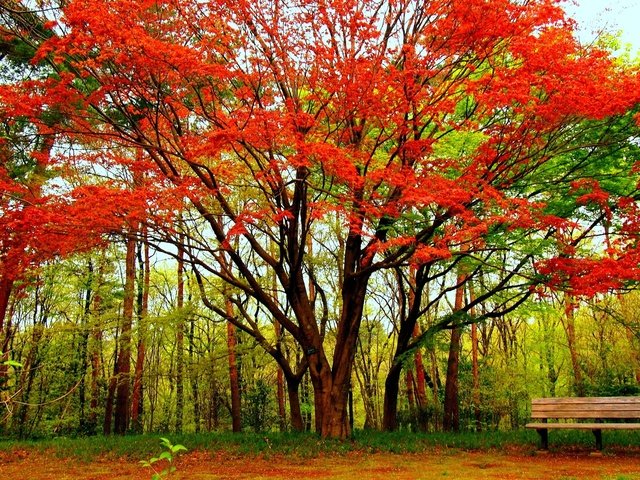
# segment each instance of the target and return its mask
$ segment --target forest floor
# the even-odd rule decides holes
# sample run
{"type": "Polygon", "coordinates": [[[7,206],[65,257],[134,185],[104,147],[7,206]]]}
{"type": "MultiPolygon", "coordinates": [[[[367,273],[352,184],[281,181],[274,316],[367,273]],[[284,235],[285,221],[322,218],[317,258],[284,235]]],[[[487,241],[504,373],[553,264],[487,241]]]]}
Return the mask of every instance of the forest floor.
{"type": "MultiPolygon", "coordinates": [[[[176,460],[177,471],[167,477],[172,480],[239,479],[357,479],[361,480],[390,479],[472,479],[601,480],[640,480],[640,448],[634,447],[607,449],[603,455],[595,455],[588,448],[562,448],[545,455],[516,445],[502,449],[468,450],[453,448],[432,448],[420,453],[365,453],[356,451],[340,454],[322,454],[309,458],[279,454],[239,455],[225,451],[215,452],[196,450],[181,455],[176,460]]],[[[0,451],[0,478],[12,480],[79,479],[89,480],[132,479],[150,479],[154,472],[130,458],[104,455],[88,461],[76,458],[65,458],[46,451],[16,449],[11,451],[0,451]]]]}

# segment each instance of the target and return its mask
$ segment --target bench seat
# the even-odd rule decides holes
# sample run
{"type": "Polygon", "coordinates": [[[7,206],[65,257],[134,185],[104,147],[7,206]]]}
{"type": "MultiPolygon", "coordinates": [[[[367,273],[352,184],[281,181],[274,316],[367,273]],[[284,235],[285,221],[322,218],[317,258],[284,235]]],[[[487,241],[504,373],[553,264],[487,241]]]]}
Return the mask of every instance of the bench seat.
{"type": "Polygon", "coordinates": [[[640,429],[640,403],[640,397],[558,397],[532,399],[531,423],[526,424],[526,428],[534,428],[540,436],[541,449],[548,450],[548,429],[567,429],[590,430],[594,433],[597,449],[602,450],[602,430],[625,430],[640,429]],[[622,423],[621,420],[628,420],[622,423]]]}

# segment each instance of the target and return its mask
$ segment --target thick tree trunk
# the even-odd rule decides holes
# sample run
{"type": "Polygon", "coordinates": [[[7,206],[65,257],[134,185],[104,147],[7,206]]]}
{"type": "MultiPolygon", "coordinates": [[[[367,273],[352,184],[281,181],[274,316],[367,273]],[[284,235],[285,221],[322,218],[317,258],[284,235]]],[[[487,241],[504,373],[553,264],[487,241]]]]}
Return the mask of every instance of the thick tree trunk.
{"type": "Polygon", "coordinates": [[[298,432],[303,432],[305,429],[305,424],[301,410],[299,390],[300,384],[300,380],[288,379],[287,382],[287,392],[288,396],[291,425],[292,430],[298,432]]]}
{"type": "Polygon", "coordinates": [[[398,428],[397,409],[399,389],[399,383],[402,370],[401,362],[394,362],[389,371],[385,380],[385,389],[383,405],[383,421],[382,428],[386,431],[394,431],[398,428]]]}
{"type": "Polygon", "coordinates": [[[125,278],[122,321],[119,345],[119,353],[117,359],[117,383],[114,432],[122,435],[126,433],[129,426],[130,415],[131,353],[131,335],[133,316],[136,262],[136,241],[132,234],[127,239],[126,245],[125,278]]]}
{"type": "Polygon", "coordinates": [[[332,367],[331,368],[319,344],[316,352],[308,357],[316,401],[321,400],[320,409],[316,403],[316,424],[319,424],[322,437],[345,438],[351,434],[347,411],[352,371],[355,359],[357,340],[361,323],[367,285],[367,278],[362,278],[355,280],[346,277],[342,292],[342,302],[343,307],[336,337],[332,367]]]}

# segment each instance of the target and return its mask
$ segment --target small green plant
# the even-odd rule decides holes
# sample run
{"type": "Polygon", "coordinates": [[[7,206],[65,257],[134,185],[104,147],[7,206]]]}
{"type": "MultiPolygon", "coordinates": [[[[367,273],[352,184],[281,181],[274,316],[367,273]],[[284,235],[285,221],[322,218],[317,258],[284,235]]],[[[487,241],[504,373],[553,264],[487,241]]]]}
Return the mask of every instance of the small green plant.
{"type": "Polygon", "coordinates": [[[172,473],[176,471],[176,468],[173,464],[173,462],[179,452],[188,450],[182,445],[179,444],[173,445],[168,438],[161,438],[161,445],[166,449],[157,457],[153,457],[148,460],[141,460],[140,463],[143,467],[151,468],[154,472],[151,478],[153,480],[159,480],[167,477],[172,473]],[[158,462],[168,463],[165,469],[159,470],[158,462]]]}

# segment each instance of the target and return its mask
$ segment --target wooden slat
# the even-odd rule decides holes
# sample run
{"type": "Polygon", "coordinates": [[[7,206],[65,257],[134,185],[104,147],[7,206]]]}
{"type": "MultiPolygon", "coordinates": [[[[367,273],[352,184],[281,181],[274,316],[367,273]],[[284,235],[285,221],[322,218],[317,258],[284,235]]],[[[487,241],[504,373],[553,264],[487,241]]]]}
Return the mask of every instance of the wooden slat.
{"type": "Polygon", "coordinates": [[[565,410],[542,411],[536,410],[531,413],[531,418],[579,418],[626,419],[624,418],[633,419],[640,419],[640,411],[630,411],[608,410],[599,409],[597,410],[579,410],[563,409],[565,410]]]}
{"type": "Polygon", "coordinates": [[[640,405],[640,397],[556,397],[552,398],[540,398],[532,399],[532,405],[540,405],[547,404],[551,405],[556,404],[600,404],[598,403],[607,404],[635,404],[640,405]]]}
{"type": "Polygon", "coordinates": [[[594,430],[617,430],[640,429],[640,423],[570,423],[530,423],[526,424],[526,428],[543,429],[571,429],[594,430]]]}
{"type": "Polygon", "coordinates": [[[601,404],[590,405],[584,404],[555,404],[553,405],[532,405],[532,410],[541,411],[552,411],[573,410],[577,411],[588,410],[607,410],[630,411],[640,411],[640,404],[636,405],[632,404],[609,404],[611,405],[601,404]]]}
{"type": "Polygon", "coordinates": [[[555,398],[545,398],[533,399],[531,417],[535,419],[552,418],[597,419],[640,419],[640,397],[557,397],[555,398]]]}

